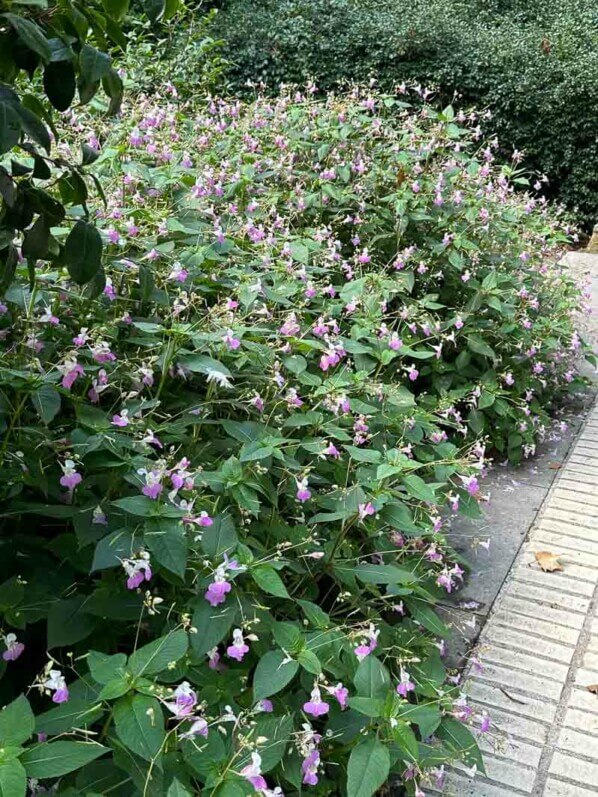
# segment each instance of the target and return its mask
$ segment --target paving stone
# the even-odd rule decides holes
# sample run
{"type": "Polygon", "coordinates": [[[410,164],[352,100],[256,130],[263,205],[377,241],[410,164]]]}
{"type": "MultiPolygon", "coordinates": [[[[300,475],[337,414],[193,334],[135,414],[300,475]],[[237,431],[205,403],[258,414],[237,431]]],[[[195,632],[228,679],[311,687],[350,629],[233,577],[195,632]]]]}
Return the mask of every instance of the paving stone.
{"type": "Polygon", "coordinates": [[[511,573],[511,577],[516,581],[539,586],[552,590],[556,590],[560,594],[567,593],[581,595],[590,598],[592,597],[595,589],[594,579],[581,581],[577,578],[571,577],[569,573],[557,571],[553,572],[545,572],[538,568],[532,567],[522,559],[520,563],[515,565],[511,573]]]}
{"type": "MultiPolygon", "coordinates": [[[[519,650],[499,646],[491,643],[482,652],[482,662],[485,669],[489,663],[507,666],[512,666],[518,669],[560,682],[565,680],[569,669],[568,665],[555,662],[537,655],[524,654],[519,650]]],[[[528,644],[528,652],[530,648],[528,644]]]]}
{"type": "Polygon", "coordinates": [[[557,751],[554,755],[549,770],[550,774],[556,775],[570,780],[582,786],[593,785],[598,783],[598,763],[589,762],[577,757],[572,756],[570,753],[562,753],[557,751]]]}
{"type": "Polygon", "coordinates": [[[548,641],[540,637],[532,636],[524,631],[519,631],[493,623],[484,636],[484,642],[480,644],[482,660],[485,654],[486,644],[495,647],[496,643],[527,652],[531,650],[540,657],[558,661],[568,665],[571,661],[575,648],[548,641]]]}
{"type": "Polygon", "coordinates": [[[542,699],[536,695],[528,695],[514,688],[502,688],[498,685],[472,680],[468,680],[465,685],[466,692],[475,703],[487,706],[490,714],[492,709],[496,708],[533,722],[545,724],[547,731],[556,716],[557,704],[542,699]]]}
{"type": "MultiPolygon", "coordinates": [[[[561,750],[566,750],[578,755],[581,754],[598,764],[598,741],[587,734],[567,727],[561,729],[557,742],[557,747],[561,750]]],[[[598,779],[594,782],[598,785],[598,779]]]]}
{"type": "Polygon", "coordinates": [[[575,646],[579,637],[579,630],[565,625],[556,624],[545,619],[541,619],[535,618],[532,624],[528,617],[501,606],[492,615],[493,622],[512,628],[530,632],[534,635],[541,636],[549,640],[562,644],[575,646]]]}
{"type": "Polygon", "coordinates": [[[582,662],[582,667],[585,669],[595,671],[598,675],[598,655],[591,651],[587,651],[584,656],[582,662]]]}
{"type": "MultiPolygon", "coordinates": [[[[500,606],[503,611],[512,611],[533,619],[551,622],[565,626],[581,629],[584,619],[583,615],[540,604],[533,601],[527,601],[518,599],[508,595],[501,599],[500,606]]],[[[534,624],[528,624],[533,629],[534,624]]]]}
{"type": "Polygon", "coordinates": [[[514,688],[529,694],[541,694],[549,700],[558,701],[562,688],[562,684],[537,674],[489,663],[484,668],[483,673],[477,674],[474,679],[497,684],[507,689],[514,688]]]}
{"type": "Polygon", "coordinates": [[[544,797],[596,797],[596,791],[588,791],[587,789],[576,786],[572,784],[557,780],[553,778],[548,778],[544,792],[544,797]]]}
{"type": "Polygon", "coordinates": [[[587,733],[598,735],[598,714],[593,714],[589,712],[583,711],[577,709],[569,708],[566,712],[563,719],[563,725],[587,733]]]}
{"type": "Polygon", "coordinates": [[[575,708],[592,713],[598,714],[598,697],[594,694],[590,693],[583,685],[582,687],[573,689],[567,705],[571,708],[575,708]]]}
{"type": "Polygon", "coordinates": [[[582,597],[568,594],[552,588],[546,588],[516,580],[512,580],[508,587],[508,594],[513,597],[536,601],[542,603],[546,603],[556,608],[560,608],[586,615],[589,607],[590,601],[582,597]]]}
{"type": "MultiPolygon", "coordinates": [[[[532,534],[536,535],[541,532],[556,533],[558,534],[563,532],[563,521],[554,519],[547,514],[544,514],[535,527],[532,534]]],[[[574,525],[569,523],[566,527],[567,535],[592,541],[595,537],[595,530],[591,527],[574,525]]]]}
{"type": "Polygon", "coordinates": [[[491,753],[499,758],[505,758],[512,762],[536,769],[540,761],[542,747],[524,742],[504,734],[498,734],[493,737],[484,737],[479,742],[480,749],[485,753],[491,753]]]}
{"type": "Polygon", "coordinates": [[[507,760],[492,755],[486,754],[484,760],[488,780],[494,781],[496,783],[505,786],[515,787],[526,793],[530,793],[533,787],[536,771],[535,769],[515,764],[507,760]]]}
{"type": "MultiPolygon", "coordinates": [[[[511,787],[507,787],[489,783],[483,778],[479,778],[472,779],[457,775],[451,774],[447,780],[446,786],[442,793],[444,797],[513,797],[513,795],[522,795],[528,793],[520,790],[515,791],[511,787]]],[[[427,788],[425,793],[435,794],[439,793],[427,788]]]]}
{"type": "MultiPolygon", "coordinates": [[[[469,701],[477,710],[486,710],[492,721],[492,731],[513,738],[542,745],[546,742],[550,725],[520,716],[515,713],[499,709],[493,706],[486,706],[482,703],[469,701]]],[[[593,715],[587,715],[594,719],[593,715]]],[[[584,712],[579,712],[585,716],[584,712]]]]}

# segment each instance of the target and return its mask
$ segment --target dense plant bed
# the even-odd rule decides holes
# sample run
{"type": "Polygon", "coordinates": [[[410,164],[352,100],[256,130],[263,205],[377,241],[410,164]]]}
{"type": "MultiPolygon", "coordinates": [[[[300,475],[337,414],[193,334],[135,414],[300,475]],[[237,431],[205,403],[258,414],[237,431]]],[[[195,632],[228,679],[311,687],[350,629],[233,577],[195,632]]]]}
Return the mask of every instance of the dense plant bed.
{"type": "Polygon", "coordinates": [[[303,82],[311,77],[325,90],[349,80],[365,81],[373,78],[386,88],[404,80],[419,80],[425,85],[437,84],[446,98],[457,92],[463,102],[491,108],[493,118],[482,122],[488,134],[497,132],[503,146],[525,152],[527,166],[549,176],[549,193],[569,205],[590,230],[595,221],[598,202],[595,175],[598,169],[598,140],[594,109],[598,101],[598,60],[595,43],[598,32],[598,17],[592,0],[539,0],[532,5],[516,0],[327,0],[226,0],[218,17],[218,31],[228,42],[230,77],[236,91],[246,92],[249,84],[266,83],[276,93],[281,82],[303,82]]]}
{"type": "Polygon", "coordinates": [[[246,105],[215,100],[197,111],[180,106],[171,95],[138,98],[111,129],[92,117],[71,120],[71,132],[102,152],[94,167],[107,187],[107,207],[95,207],[102,238],[75,218],[51,231],[57,245],[66,242],[68,271],[21,266],[1,305],[2,521],[0,602],[4,643],[0,739],[10,753],[0,760],[0,783],[14,796],[25,794],[25,775],[58,785],[57,795],[218,795],[371,795],[394,773],[409,795],[423,795],[426,783],[442,782],[444,764],[457,756],[482,768],[474,737],[488,730],[489,717],[471,711],[442,664],[447,630],[433,610],[434,602],[461,582],[464,570],[445,537],[451,511],[478,514],[486,445],[515,460],[532,451],[547,424],[549,403],[576,383],[572,359],[581,347],[570,318],[581,297],[549,257],[567,239],[543,204],[512,192],[517,173],[495,165],[493,151],[451,110],[412,109],[404,97],[361,94],[319,102],[300,94],[246,105]]]}

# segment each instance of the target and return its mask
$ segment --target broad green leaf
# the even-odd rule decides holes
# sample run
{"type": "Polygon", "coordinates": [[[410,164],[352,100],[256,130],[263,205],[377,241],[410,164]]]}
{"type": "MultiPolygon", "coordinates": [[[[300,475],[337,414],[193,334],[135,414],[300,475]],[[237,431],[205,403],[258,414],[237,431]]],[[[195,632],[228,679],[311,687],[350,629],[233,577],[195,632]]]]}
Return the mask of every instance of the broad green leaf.
{"type": "Polygon", "coordinates": [[[0,797],[25,797],[27,790],[27,774],[21,762],[15,758],[0,763],[0,797]]]}
{"type": "Polygon", "coordinates": [[[85,605],[88,597],[82,594],[75,597],[57,601],[51,604],[48,615],[47,624],[47,637],[49,649],[75,644],[90,635],[97,624],[97,618],[85,613],[85,605]]]}
{"type": "Polygon", "coordinates": [[[417,739],[413,731],[406,721],[397,720],[391,731],[392,736],[402,758],[407,761],[412,762],[417,761],[419,752],[418,743],[417,739]]]}
{"type": "Polygon", "coordinates": [[[350,708],[368,717],[377,718],[382,716],[384,712],[385,700],[381,698],[354,696],[355,697],[350,697],[348,701],[350,708]]]}
{"type": "Polygon", "coordinates": [[[46,64],[50,60],[52,52],[49,44],[41,28],[34,22],[20,15],[9,13],[5,13],[3,16],[9,23],[23,43],[31,50],[37,54],[46,64]]]}
{"type": "Polygon", "coordinates": [[[130,0],[102,0],[102,4],[107,13],[114,19],[118,21],[122,19],[128,11],[130,0]]]}
{"type": "Polygon", "coordinates": [[[13,106],[4,100],[0,100],[0,155],[9,151],[18,143],[21,133],[22,128],[20,118],[13,106]]]}
{"type": "Polygon", "coordinates": [[[27,699],[24,695],[20,695],[0,711],[0,744],[5,747],[10,746],[19,746],[25,742],[33,733],[35,725],[35,719],[27,699]]]}
{"type": "Polygon", "coordinates": [[[111,60],[109,55],[98,50],[89,44],[85,43],[81,49],[79,60],[81,74],[85,81],[89,83],[94,83],[100,80],[107,74],[111,67],[111,60]]]}
{"type": "Polygon", "coordinates": [[[192,792],[187,789],[180,781],[175,778],[172,782],[167,792],[166,797],[193,797],[192,792]]]}
{"type": "Polygon", "coordinates": [[[374,449],[362,448],[351,445],[345,445],[344,448],[350,455],[352,459],[358,462],[362,462],[376,464],[380,462],[382,457],[382,453],[374,449]]]}
{"type": "Polygon", "coordinates": [[[474,737],[464,724],[454,718],[445,716],[436,730],[435,735],[452,751],[458,754],[468,766],[476,765],[480,773],[485,774],[485,770],[482,756],[474,737]]]}
{"type": "Polygon", "coordinates": [[[100,269],[102,252],[102,242],[100,234],[96,228],[87,222],[78,220],[65,240],[64,257],[70,277],[79,285],[89,282],[100,269]]]}
{"type": "Polygon", "coordinates": [[[422,601],[414,599],[406,599],[405,602],[413,618],[419,622],[422,626],[436,635],[443,638],[448,638],[450,632],[446,625],[442,622],[432,607],[422,601]]]}
{"type": "Polygon", "coordinates": [[[94,680],[101,684],[105,684],[123,673],[126,665],[127,659],[126,655],[122,653],[113,654],[113,655],[91,650],[87,656],[87,662],[92,676],[94,680]]]}
{"type": "Polygon", "coordinates": [[[156,561],[165,568],[183,579],[186,570],[188,551],[188,542],[186,532],[181,523],[173,520],[164,519],[147,526],[144,536],[144,541],[156,561]]]}
{"type": "Polygon", "coordinates": [[[383,698],[388,694],[390,687],[390,674],[386,666],[374,655],[370,654],[363,659],[359,664],[355,675],[353,681],[359,695],[372,698],[383,698]]]}
{"type": "Polygon", "coordinates": [[[163,713],[159,701],[155,698],[140,694],[136,694],[120,698],[114,705],[114,719],[117,736],[127,748],[147,761],[152,761],[158,754],[165,739],[164,720],[163,713]]]}
{"type": "Polygon", "coordinates": [[[191,645],[196,655],[204,655],[223,640],[233,625],[237,611],[237,607],[231,604],[223,607],[212,607],[202,596],[199,600],[192,619],[193,626],[197,629],[197,633],[191,634],[191,645]]]}
{"type": "Polygon", "coordinates": [[[109,752],[109,748],[93,742],[63,741],[54,741],[35,745],[27,749],[20,759],[25,768],[28,778],[51,778],[60,777],[84,766],[88,763],[109,752]]]}
{"type": "Polygon", "coordinates": [[[121,567],[122,560],[131,556],[135,549],[135,544],[131,534],[123,531],[115,531],[103,538],[97,543],[92,564],[92,571],[104,569],[118,566],[121,567]]]}
{"type": "Polygon", "coordinates": [[[253,678],[253,693],[255,702],[278,693],[294,678],[299,668],[298,662],[289,658],[281,651],[267,651],[260,659],[256,667],[253,678]]]}
{"type": "Polygon", "coordinates": [[[201,541],[201,545],[206,555],[212,558],[218,558],[222,557],[224,553],[230,554],[236,545],[238,541],[237,535],[233,519],[230,515],[223,514],[215,517],[211,526],[203,528],[201,541]]]}
{"type": "MultiPolygon", "coordinates": [[[[294,728],[292,716],[286,715],[281,717],[263,716],[257,719],[254,728],[253,738],[264,738],[268,740],[260,750],[262,761],[262,772],[266,773],[273,769],[281,760],[288,744],[292,741],[294,728]]],[[[239,769],[251,762],[250,754],[246,753],[239,765],[239,769]]]]}
{"type": "Polygon", "coordinates": [[[351,752],[348,765],[347,797],[371,797],[387,781],[390,770],[390,757],[388,748],[376,738],[369,738],[357,745],[351,752]]]}
{"type": "Polygon", "coordinates": [[[46,95],[55,109],[62,112],[67,110],[70,106],[74,98],[76,89],[76,78],[74,64],[70,61],[52,61],[45,67],[43,75],[43,84],[46,95]]]}
{"type": "Polygon", "coordinates": [[[156,513],[157,505],[152,499],[144,495],[135,495],[113,501],[113,505],[121,509],[130,514],[142,517],[150,517],[156,513]]]}
{"type": "Polygon", "coordinates": [[[70,731],[74,728],[80,728],[91,727],[96,720],[103,714],[104,710],[102,706],[86,697],[71,696],[68,701],[36,716],[35,721],[35,729],[37,733],[45,733],[49,736],[55,736],[70,731]]]}
{"type": "Polygon", "coordinates": [[[157,674],[166,669],[170,663],[176,662],[184,656],[188,648],[188,636],[184,630],[180,629],[155,640],[144,646],[131,655],[128,660],[127,669],[135,676],[147,676],[157,674]]]}
{"type": "Polygon", "coordinates": [[[418,580],[414,573],[394,565],[378,565],[367,563],[362,563],[352,570],[356,577],[364,583],[371,584],[409,584],[418,580]]]}
{"type": "Polygon", "coordinates": [[[494,359],[496,359],[497,356],[495,352],[484,340],[480,335],[470,334],[467,339],[468,341],[468,348],[475,353],[494,359]]]}
{"type": "Polygon", "coordinates": [[[258,586],[266,592],[277,597],[286,598],[291,598],[282,580],[274,568],[268,565],[260,565],[251,569],[251,575],[258,586]]]}
{"type": "Polygon", "coordinates": [[[408,493],[419,500],[429,503],[435,503],[437,499],[433,488],[420,477],[415,474],[411,474],[409,475],[404,475],[401,479],[408,493]]]}
{"type": "Polygon", "coordinates": [[[314,651],[307,648],[304,648],[297,653],[297,660],[302,667],[308,672],[317,676],[322,673],[322,666],[317,656],[314,651]]]}

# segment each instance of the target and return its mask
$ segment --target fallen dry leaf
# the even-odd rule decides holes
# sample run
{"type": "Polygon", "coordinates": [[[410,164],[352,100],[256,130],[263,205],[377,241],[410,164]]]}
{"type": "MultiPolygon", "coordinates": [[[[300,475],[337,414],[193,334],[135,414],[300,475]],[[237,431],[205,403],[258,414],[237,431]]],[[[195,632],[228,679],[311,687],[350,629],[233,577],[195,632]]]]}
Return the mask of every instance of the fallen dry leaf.
{"type": "Polygon", "coordinates": [[[555,462],[550,462],[548,466],[550,468],[548,469],[556,470],[560,469],[561,465],[561,463],[555,462]]]}
{"type": "Polygon", "coordinates": [[[587,685],[587,690],[592,693],[598,695],[598,684],[587,685]]]}
{"type": "Polygon", "coordinates": [[[544,572],[562,571],[563,568],[558,559],[558,555],[552,553],[548,551],[536,551],[535,556],[536,560],[544,572]]]}

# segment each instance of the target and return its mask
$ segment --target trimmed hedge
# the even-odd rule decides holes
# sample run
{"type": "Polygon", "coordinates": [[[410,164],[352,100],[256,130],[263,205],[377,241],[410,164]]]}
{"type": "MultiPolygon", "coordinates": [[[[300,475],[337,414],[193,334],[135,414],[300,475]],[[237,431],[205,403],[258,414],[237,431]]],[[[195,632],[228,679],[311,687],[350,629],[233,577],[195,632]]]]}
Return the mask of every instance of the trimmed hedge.
{"type": "Polygon", "coordinates": [[[543,0],[531,6],[518,0],[380,0],[230,0],[219,14],[218,31],[227,41],[231,83],[237,91],[247,91],[247,83],[261,81],[274,89],[282,82],[302,82],[312,77],[321,89],[335,88],[345,81],[363,81],[375,77],[383,87],[408,79],[439,85],[446,100],[457,90],[463,103],[490,107],[494,117],[486,123],[486,133],[498,133],[502,146],[526,152],[527,166],[549,176],[549,191],[576,212],[580,222],[589,227],[595,220],[598,203],[598,127],[595,110],[598,105],[598,18],[594,4],[586,0],[543,0]]]}

